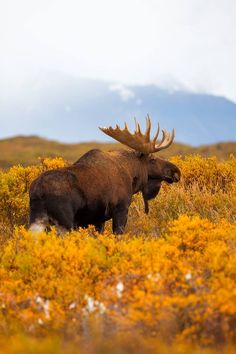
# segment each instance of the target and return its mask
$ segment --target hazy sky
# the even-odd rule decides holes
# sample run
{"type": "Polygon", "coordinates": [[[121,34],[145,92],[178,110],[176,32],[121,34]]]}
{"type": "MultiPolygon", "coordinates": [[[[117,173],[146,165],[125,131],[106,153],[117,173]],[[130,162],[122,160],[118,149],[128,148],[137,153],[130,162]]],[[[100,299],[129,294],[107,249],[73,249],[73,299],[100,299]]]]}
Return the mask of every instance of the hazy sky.
{"type": "Polygon", "coordinates": [[[22,88],[24,82],[42,72],[57,71],[80,77],[108,80],[116,83],[133,84],[145,84],[152,83],[168,89],[184,89],[196,92],[205,92],[224,96],[236,102],[236,0],[82,0],[0,0],[0,88],[10,88],[9,93],[22,88]]]}

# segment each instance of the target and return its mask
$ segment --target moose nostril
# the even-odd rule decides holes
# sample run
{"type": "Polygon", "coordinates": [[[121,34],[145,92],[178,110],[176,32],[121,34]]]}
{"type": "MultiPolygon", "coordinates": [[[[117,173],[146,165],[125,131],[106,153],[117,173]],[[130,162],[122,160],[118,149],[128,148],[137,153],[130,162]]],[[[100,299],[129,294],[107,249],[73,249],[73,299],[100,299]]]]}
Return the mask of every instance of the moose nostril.
{"type": "Polygon", "coordinates": [[[176,172],[174,174],[174,179],[177,183],[180,179],[180,174],[176,172]]]}

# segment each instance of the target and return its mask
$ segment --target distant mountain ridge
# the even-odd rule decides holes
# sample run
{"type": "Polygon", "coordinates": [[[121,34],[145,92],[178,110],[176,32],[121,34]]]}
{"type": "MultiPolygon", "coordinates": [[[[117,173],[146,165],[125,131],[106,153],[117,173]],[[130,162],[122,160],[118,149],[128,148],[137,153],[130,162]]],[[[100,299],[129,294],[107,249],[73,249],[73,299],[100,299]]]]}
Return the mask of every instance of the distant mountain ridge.
{"type": "Polygon", "coordinates": [[[170,130],[174,127],[176,131],[176,141],[196,146],[197,145],[236,140],[236,104],[222,97],[178,91],[167,91],[154,86],[127,86],[99,81],[79,79],[60,74],[45,74],[29,83],[15,99],[4,100],[0,98],[1,137],[17,135],[30,135],[34,134],[65,142],[92,141],[90,140],[109,141],[108,137],[98,130],[99,125],[104,126],[118,124],[122,125],[126,120],[132,130],[134,125],[133,120],[134,115],[143,127],[145,123],[145,117],[148,112],[151,116],[154,128],[159,121],[162,128],[170,130]]]}

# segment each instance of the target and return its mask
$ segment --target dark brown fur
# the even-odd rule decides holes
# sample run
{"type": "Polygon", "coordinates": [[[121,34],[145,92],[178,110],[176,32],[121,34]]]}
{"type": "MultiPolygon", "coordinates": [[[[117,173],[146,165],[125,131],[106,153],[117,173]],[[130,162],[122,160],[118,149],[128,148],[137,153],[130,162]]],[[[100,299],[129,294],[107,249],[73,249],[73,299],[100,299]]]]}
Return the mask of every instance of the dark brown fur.
{"type": "Polygon", "coordinates": [[[167,161],[147,155],[132,151],[121,150],[117,151],[103,152],[99,150],[91,150],[84,155],[75,163],[69,167],[48,171],[40,175],[32,184],[30,190],[30,221],[31,229],[34,230],[37,223],[41,225],[41,229],[45,229],[47,224],[54,224],[66,230],[81,227],[86,227],[90,224],[94,225],[98,231],[102,231],[107,220],[112,219],[113,227],[113,232],[119,234],[123,233],[127,221],[128,209],[131,203],[132,195],[140,191],[142,192],[146,207],[146,212],[148,212],[148,206],[147,201],[153,198],[158,194],[162,181],[167,181],[168,183],[177,182],[180,178],[180,171],[176,166],[167,161]]]}

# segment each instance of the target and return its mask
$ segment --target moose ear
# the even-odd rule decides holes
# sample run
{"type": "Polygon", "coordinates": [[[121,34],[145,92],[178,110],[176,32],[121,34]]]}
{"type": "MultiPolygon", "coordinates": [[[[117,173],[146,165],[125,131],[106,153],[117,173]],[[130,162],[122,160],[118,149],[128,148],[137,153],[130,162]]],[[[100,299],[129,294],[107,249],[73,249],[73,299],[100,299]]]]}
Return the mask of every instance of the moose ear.
{"type": "Polygon", "coordinates": [[[138,159],[139,157],[140,159],[145,157],[148,155],[146,154],[141,152],[137,152],[138,159]]]}

